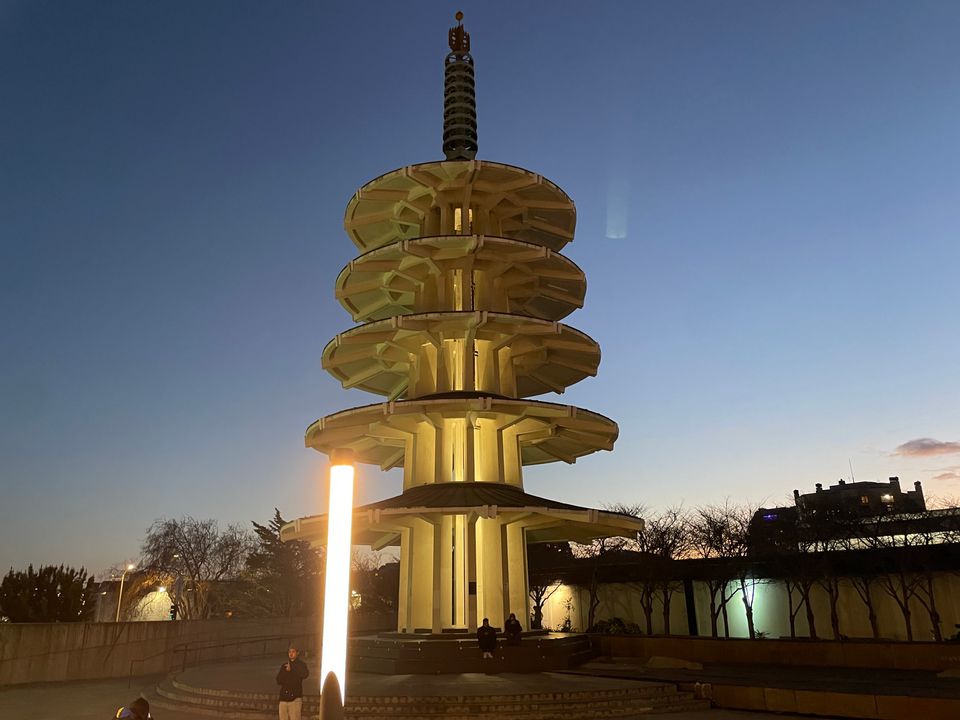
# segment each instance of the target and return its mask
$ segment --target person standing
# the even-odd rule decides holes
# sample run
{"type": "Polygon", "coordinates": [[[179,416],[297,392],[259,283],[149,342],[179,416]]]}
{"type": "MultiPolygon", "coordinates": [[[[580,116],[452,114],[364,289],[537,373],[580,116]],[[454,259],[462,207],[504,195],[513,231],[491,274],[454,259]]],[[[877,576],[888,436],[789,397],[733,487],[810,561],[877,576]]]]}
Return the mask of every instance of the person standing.
{"type": "Polygon", "coordinates": [[[478,643],[481,651],[483,659],[492,659],[497,645],[497,633],[495,629],[489,625],[489,618],[483,618],[482,625],[478,628],[477,633],[478,643]]]}
{"type": "Polygon", "coordinates": [[[279,720],[301,720],[303,690],[302,689],[302,681],[308,677],[309,672],[305,663],[297,657],[299,653],[297,647],[291,646],[288,650],[288,661],[281,666],[276,677],[276,683],[280,685],[279,702],[279,720]]]}

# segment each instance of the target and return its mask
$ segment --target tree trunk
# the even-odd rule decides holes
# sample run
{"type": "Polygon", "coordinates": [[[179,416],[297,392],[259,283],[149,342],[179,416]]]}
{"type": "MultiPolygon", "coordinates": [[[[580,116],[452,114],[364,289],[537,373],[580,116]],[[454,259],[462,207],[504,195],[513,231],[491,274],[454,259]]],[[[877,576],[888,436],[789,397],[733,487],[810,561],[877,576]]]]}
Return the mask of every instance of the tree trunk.
{"type": "Polygon", "coordinates": [[[851,577],[851,581],[867,610],[873,638],[878,640],[880,636],[878,620],[872,598],[871,587],[873,583],[871,577],[851,577]]]}
{"type": "Polygon", "coordinates": [[[896,599],[900,607],[905,624],[906,636],[907,641],[913,641],[912,620],[910,606],[910,600],[913,593],[909,591],[905,576],[901,574],[898,578],[900,585],[900,596],[896,599]]]}
{"type": "Polygon", "coordinates": [[[878,620],[872,601],[868,607],[868,615],[874,639],[879,639],[880,637],[878,620]]]}
{"type": "Polygon", "coordinates": [[[587,630],[591,632],[596,622],[596,612],[600,603],[599,593],[600,589],[600,583],[599,570],[595,568],[590,580],[589,591],[589,602],[587,624],[587,630]]]}
{"type": "Polygon", "coordinates": [[[756,635],[754,623],[754,619],[752,606],[750,602],[748,602],[745,579],[741,578],[740,580],[741,596],[745,611],[748,628],[748,634],[750,639],[755,639],[756,635]]]}
{"type": "Polygon", "coordinates": [[[911,614],[908,604],[900,606],[905,624],[906,636],[907,641],[913,641],[913,636],[911,614]]]}
{"type": "MultiPolygon", "coordinates": [[[[721,608],[724,624],[724,636],[729,639],[730,636],[730,631],[728,614],[727,607],[727,602],[724,596],[720,598],[722,603],[721,608]]],[[[722,588],[721,593],[725,592],[722,588]]]]}
{"type": "Polygon", "coordinates": [[[788,599],[788,612],[789,618],[790,638],[796,638],[796,612],[794,611],[793,598],[793,585],[789,580],[784,582],[788,599]]]}
{"type": "Polygon", "coordinates": [[[534,605],[533,611],[533,615],[531,621],[531,629],[542,629],[543,612],[542,608],[542,604],[539,603],[534,605]]]}
{"type": "Polygon", "coordinates": [[[942,633],[940,628],[941,620],[936,603],[934,591],[933,578],[930,574],[927,574],[925,579],[929,603],[927,607],[932,626],[933,640],[940,643],[943,639],[942,633]]]}
{"type": "Polygon", "coordinates": [[[834,640],[841,640],[840,623],[838,610],[839,596],[839,580],[835,578],[828,579],[828,592],[830,601],[831,623],[834,640]]]}
{"type": "Polygon", "coordinates": [[[710,608],[711,630],[711,635],[714,639],[718,637],[718,613],[716,605],[716,594],[713,589],[713,585],[710,584],[711,595],[710,596],[710,608]]]}
{"type": "Polygon", "coordinates": [[[670,618],[671,602],[672,595],[668,585],[661,588],[661,595],[663,619],[663,631],[666,636],[671,634],[670,618]]]}
{"type": "Polygon", "coordinates": [[[802,589],[801,594],[804,602],[807,621],[808,623],[809,637],[812,639],[818,639],[815,617],[810,599],[811,586],[808,586],[802,589]]]}

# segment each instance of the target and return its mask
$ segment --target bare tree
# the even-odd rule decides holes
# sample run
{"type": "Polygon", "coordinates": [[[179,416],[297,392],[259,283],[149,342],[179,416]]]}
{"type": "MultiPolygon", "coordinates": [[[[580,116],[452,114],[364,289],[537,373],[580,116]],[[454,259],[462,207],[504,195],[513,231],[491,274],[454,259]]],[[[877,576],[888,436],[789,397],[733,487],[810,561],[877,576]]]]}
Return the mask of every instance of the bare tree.
{"type": "MultiPolygon", "coordinates": [[[[589,544],[570,543],[573,557],[585,562],[586,572],[581,574],[577,584],[587,589],[589,598],[588,607],[587,630],[594,627],[596,619],[596,611],[599,606],[599,590],[601,582],[601,568],[606,565],[612,556],[625,550],[637,550],[637,541],[635,537],[609,537],[595,539],[589,544]]],[[[641,505],[614,504],[605,506],[607,511],[640,518],[645,508],[641,505]]]]}
{"type": "Polygon", "coordinates": [[[354,611],[365,613],[375,613],[388,614],[397,613],[399,589],[399,564],[394,555],[353,546],[351,553],[351,605],[354,611]]]}
{"type": "Polygon", "coordinates": [[[913,598],[927,611],[932,639],[938,642],[943,640],[942,621],[936,595],[936,583],[939,565],[935,559],[935,546],[955,543],[958,517],[944,509],[912,514],[906,517],[888,516],[878,518],[875,522],[879,527],[871,536],[876,547],[885,548],[886,571],[880,580],[880,586],[897,604],[903,616],[908,639],[912,639],[909,603],[913,598]]]}
{"type": "Polygon", "coordinates": [[[563,584],[558,581],[531,581],[529,588],[529,597],[531,601],[532,609],[532,614],[530,620],[530,629],[542,629],[543,613],[543,609],[546,603],[556,592],[563,584]]]}
{"type": "Polygon", "coordinates": [[[722,505],[711,505],[696,509],[690,520],[690,545],[692,555],[706,560],[741,559],[739,563],[716,563],[711,566],[707,581],[710,598],[711,630],[712,637],[718,637],[719,618],[723,616],[725,636],[730,636],[727,605],[739,592],[742,596],[750,637],[755,638],[752,603],[752,591],[755,581],[745,560],[749,547],[748,527],[752,513],[744,506],[733,505],[728,500],[722,505]],[[733,590],[728,590],[733,583],[737,583],[733,590]]]}
{"type": "Polygon", "coordinates": [[[850,575],[848,579],[867,610],[869,623],[871,627],[872,637],[879,640],[880,636],[878,619],[872,591],[876,583],[876,577],[872,572],[864,570],[864,571],[850,575]]]}
{"type": "Polygon", "coordinates": [[[645,555],[640,561],[648,566],[641,583],[641,604],[645,612],[647,633],[652,634],[653,597],[658,597],[662,611],[663,633],[670,634],[670,614],[673,595],[683,588],[682,582],[673,578],[673,560],[684,557],[690,551],[689,518],[687,512],[679,505],[654,515],[645,516],[645,527],[637,536],[637,549],[645,555]]]}
{"type": "Polygon", "coordinates": [[[252,546],[251,535],[238,525],[231,525],[221,532],[215,519],[199,520],[186,516],[180,519],[158,519],[150,526],[141,548],[142,561],[141,566],[145,573],[164,580],[171,589],[171,600],[177,605],[180,616],[185,619],[201,619],[209,617],[212,605],[211,600],[217,584],[238,577],[252,546]]]}
{"type": "MultiPolygon", "coordinates": [[[[848,539],[851,534],[851,526],[855,519],[839,510],[831,514],[819,514],[812,517],[804,524],[798,546],[799,551],[805,555],[816,583],[827,595],[829,602],[832,634],[835,641],[842,638],[840,623],[839,606],[841,576],[834,568],[834,564],[831,560],[831,554],[849,547],[848,539]]],[[[813,610],[808,591],[805,601],[808,615],[808,624],[813,623],[813,610]]],[[[811,625],[811,637],[816,638],[815,626],[811,625]]]]}
{"type": "Polygon", "coordinates": [[[907,640],[912,642],[913,636],[911,602],[917,595],[920,590],[922,578],[915,573],[916,557],[905,557],[904,553],[896,551],[912,546],[915,537],[897,523],[895,518],[888,516],[877,516],[864,523],[865,527],[870,529],[863,536],[874,549],[880,551],[877,556],[883,563],[877,576],[877,583],[881,590],[893,600],[901,611],[907,640]]]}
{"type": "Polygon", "coordinates": [[[544,608],[547,602],[563,584],[564,568],[569,572],[574,569],[573,555],[570,543],[566,542],[554,543],[538,543],[529,545],[527,550],[528,566],[528,596],[530,603],[529,609],[530,615],[529,620],[531,629],[542,629],[544,608]]]}

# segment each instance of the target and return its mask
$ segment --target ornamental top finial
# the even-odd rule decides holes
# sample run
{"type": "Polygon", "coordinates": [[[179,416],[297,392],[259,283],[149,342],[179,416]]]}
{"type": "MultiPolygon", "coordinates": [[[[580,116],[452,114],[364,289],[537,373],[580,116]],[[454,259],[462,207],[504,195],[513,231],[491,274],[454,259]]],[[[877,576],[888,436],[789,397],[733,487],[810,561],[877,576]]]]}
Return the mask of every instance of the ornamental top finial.
{"type": "Polygon", "coordinates": [[[470,50],[470,35],[464,29],[462,25],[463,13],[459,10],[455,16],[458,23],[456,27],[450,29],[448,35],[448,41],[451,51],[458,53],[468,53],[470,50]]]}

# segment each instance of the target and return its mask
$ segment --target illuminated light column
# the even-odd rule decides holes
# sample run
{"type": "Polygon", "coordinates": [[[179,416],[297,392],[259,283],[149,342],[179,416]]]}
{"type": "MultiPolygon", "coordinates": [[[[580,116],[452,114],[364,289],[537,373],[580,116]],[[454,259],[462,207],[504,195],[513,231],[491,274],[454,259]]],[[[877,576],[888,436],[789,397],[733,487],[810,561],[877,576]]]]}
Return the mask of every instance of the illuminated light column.
{"type": "Polygon", "coordinates": [[[336,450],[331,455],[329,505],[322,636],[321,676],[321,719],[326,720],[342,717],[345,700],[345,686],[350,565],[354,478],[353,455],[350,450],[336,450]]]}

